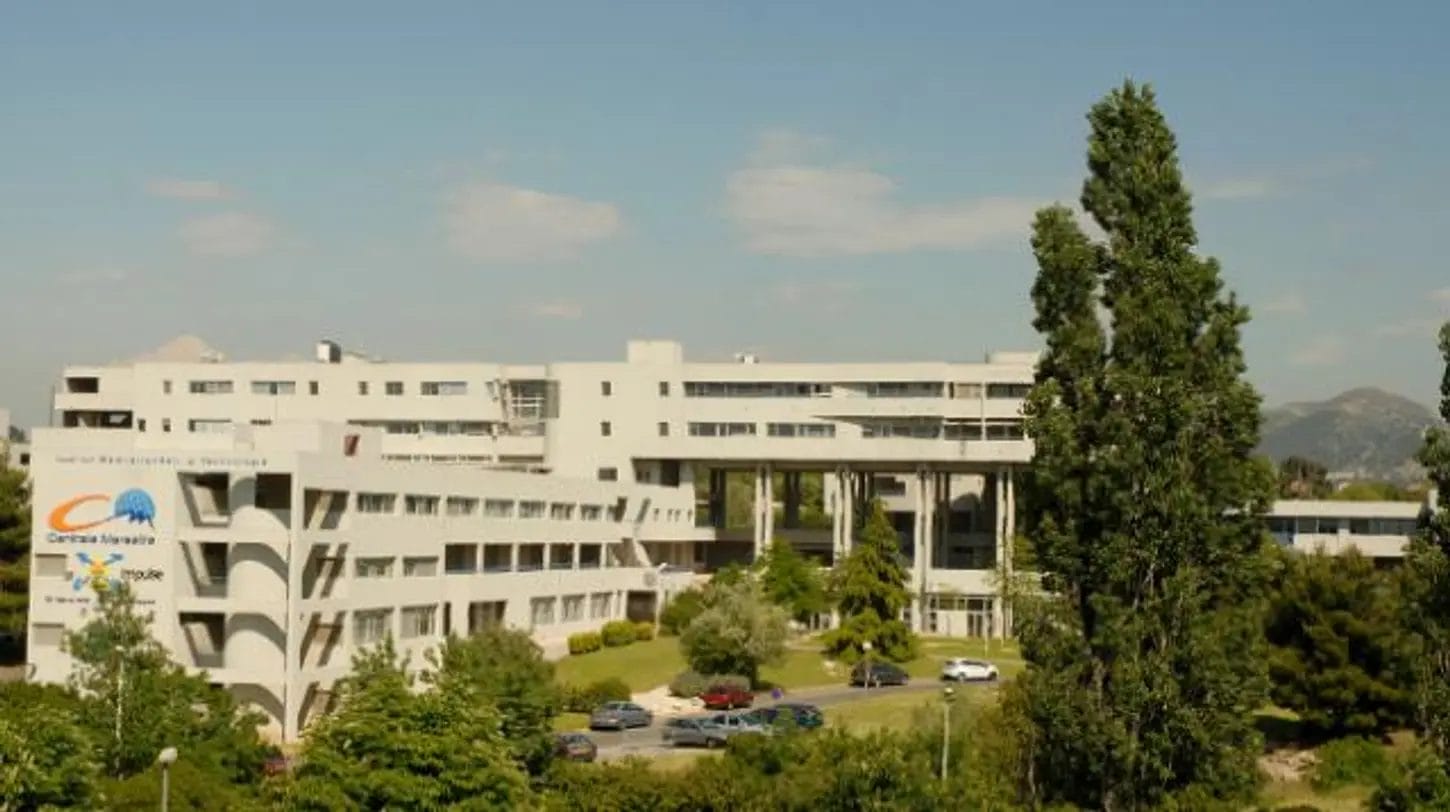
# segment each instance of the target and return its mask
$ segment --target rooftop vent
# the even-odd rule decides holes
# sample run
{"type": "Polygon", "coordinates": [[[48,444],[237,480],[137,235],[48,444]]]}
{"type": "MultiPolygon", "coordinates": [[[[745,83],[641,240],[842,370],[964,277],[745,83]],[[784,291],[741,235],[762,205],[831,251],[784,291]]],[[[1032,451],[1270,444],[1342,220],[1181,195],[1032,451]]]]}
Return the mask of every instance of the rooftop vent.
{"type": "Polygon", "coordinates": [[[749,352],[739,352],[734,355],[735,363],[746,364],[758,364],[758,357],[756,354],[749,352]]]}
{"type": "Polygon", "coordinates": [[[342,356],[342,347],[337,343],[330,340],[322,340],[316,343],[316,360],[320,363],[335,364],[341,362],[342,356]]]}

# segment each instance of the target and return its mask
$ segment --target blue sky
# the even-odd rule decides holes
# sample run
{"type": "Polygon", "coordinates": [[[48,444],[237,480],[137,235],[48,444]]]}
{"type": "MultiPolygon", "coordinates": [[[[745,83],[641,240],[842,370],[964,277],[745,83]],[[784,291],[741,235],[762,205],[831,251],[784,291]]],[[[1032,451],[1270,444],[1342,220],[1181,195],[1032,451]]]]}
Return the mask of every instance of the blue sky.
{"type": "Polygon", "coordinates": [[[369,3],[53,3],[9,4],[0,17],[0,396],[22,422],[43,421],[49,383],[61,364],[124,359],[182,333],[196,333],[234,358],[283,357],[324,336],[391,358],[530,361],[621,358],[628,337],[676,337],[696,359],[752,348],[768,359],[978,359],[989,349],[1031,348],[1027,219],[1038,204],[1075,199],[1082,176],[1086,108],[1127,75],[1155,83],[1195,191],[1201,242],[1257,316],[1246,337],[1252,376],[1270,402],[1322,397],[1356,385],[1379,385],[1429,402],[1439,376],[1431,328],[1450,314],[1450,272],[1436,243],[1450,228],[1450,55],[1442,45],[1450,14],[1447,4],[1263,3],[369,3]]]}

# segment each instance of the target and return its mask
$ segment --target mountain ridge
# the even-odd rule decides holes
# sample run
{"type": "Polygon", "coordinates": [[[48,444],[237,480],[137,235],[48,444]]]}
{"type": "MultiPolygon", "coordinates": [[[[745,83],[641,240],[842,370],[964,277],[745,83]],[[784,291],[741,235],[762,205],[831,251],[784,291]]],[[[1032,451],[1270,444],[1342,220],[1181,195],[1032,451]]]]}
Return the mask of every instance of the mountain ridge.
{"type": "Polygon", "coordinates": [[[1429,407],[1405,397],[1376,387],[1355,387],[1322,401],[1297,401],[1263,410],[1260,450],[1278,462],[1290,456],[1305,457],[1325,465],[1331,472],[1362,479],[1375,479],[1407,484],[1423,480],[1424,472],[1414,460],[1426,428],[1439,423],[1436,415],[1429,407]]]}

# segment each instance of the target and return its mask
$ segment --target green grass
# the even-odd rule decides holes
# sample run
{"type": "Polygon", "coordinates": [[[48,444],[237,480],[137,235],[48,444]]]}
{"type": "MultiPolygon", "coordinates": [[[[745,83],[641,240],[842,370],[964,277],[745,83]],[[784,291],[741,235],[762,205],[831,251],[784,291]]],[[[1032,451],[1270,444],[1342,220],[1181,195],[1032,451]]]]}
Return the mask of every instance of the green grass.
{"type": "Polygon", "coordinates": [[[1353,786],[1343,787],[1327,792],[1321,792],[1314,789],[1307,780],[1286,782],[1271,782],[1265,785],[1259,802],[1270,809],[1299,804],[1309,804],[1325,812],[1348,812],[1364,809],[1371,793],[1368,788],[1353,786]]]}
{"type": "MultiPolygon", "coordinates": [[[[860,699],[827,707],[824,712],[828,725],[856,732],[875,730],[906,730],[913,726],[919,711],[925,710],[937,714],[942,714],[942,701],[939,693],[907,692],[894,691],[888,688],[880,691],[863,691],[860,699]]],[[[995,699],[996,692],[988,690],[973,690],[957,694],[952,713],[968,712],[975,706],[995,699]]]]}
{"type": "Polygon", "coordinates": [[[558,682],[583,686],[608,677],[617,677],[625,681],[633,692],[646,691],[666,684],[686,667],[679,650],[678,638],[662,637],[617,648],[607,648],[587,654],[566,656],[556,663],[556,678],[558,682]]]}
{"type": "Polygon", "coordinates": [[[555,732],[566,732],[586,730],[589,725],[589,714],[566,712],[555,717],[553,721],[553,728],[555,732]]]}

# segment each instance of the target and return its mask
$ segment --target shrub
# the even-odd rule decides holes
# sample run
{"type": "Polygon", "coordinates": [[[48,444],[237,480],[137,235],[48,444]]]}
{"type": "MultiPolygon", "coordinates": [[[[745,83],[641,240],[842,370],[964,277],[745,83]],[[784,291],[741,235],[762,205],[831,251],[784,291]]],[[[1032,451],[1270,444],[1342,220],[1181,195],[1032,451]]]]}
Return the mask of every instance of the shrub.
{"type": "Polygon", "coordinates": [[[601,704],[610,701],[623,701],[631,699],[631,692],[628,685],[622,680],[616,677],[610,677],[582,686],[564,685],[559,688],[564,711],[579,713],[590,713],[601,704]]]}
{"type": "Polygon", "coordinates": [[[597,632],[585,632],[568,636],[568,650],[571,655],[580,655],[600,650],[603,644],[601,634],[597,632]]]}
{"type": "Polygon", "coordinates": [[[1310,782],[1318,790],[1328,790],[1351,784],[1374,786],[1386,783],[1394,770],[1394,762],[1386,748],[1377,742],[1359,737],[1351,737],[1331,741],[1320,747],[1316,753],[1318,761],[1310,782]]]}
{"type": "Polygon", "coordinates": [[[626,620],[617,620],[605,624],[602,629],[602,641],[605,646],[616,647],[628,645],[636,640],[636,633],[634,624],[626,620]]]}
{"type": "Polygon", "coordinates": [[[701,674],[692,670],[687,670],[676,676],[669,685],[669,691],[672,696],[687,698],[695,697],[712,687],[723,686],[738,688],[742,690],[749,690],[751,686],[749,679],[740,675],[717,675],[701,674]]]}
{"type": "Polygon", "coordinates": [[[676,636],[682,634],[684,630],[703,610],[703,594],[700,589],[691,588],[677,594],[665,605],[660,614],[660,632],[665,635],[676,636]]]}
{"type": "Polygon", "coordinates": [[[655,636],[656,630],[654,624],[647,622],[639,622],[634,625],[634,635],[636,641],[647,641],[652,640],[655,636]]]}

